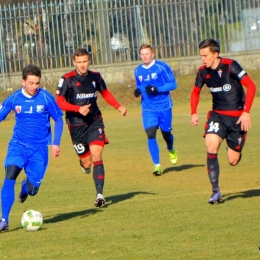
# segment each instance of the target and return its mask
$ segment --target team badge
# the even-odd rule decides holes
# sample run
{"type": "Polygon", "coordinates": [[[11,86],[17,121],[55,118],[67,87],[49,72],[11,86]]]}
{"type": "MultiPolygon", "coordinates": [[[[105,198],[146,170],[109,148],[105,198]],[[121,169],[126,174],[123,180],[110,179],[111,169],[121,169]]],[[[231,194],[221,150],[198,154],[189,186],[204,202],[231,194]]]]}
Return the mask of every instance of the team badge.
{"type": "Polygon", "coordinates": [[[157,73],[152,73],[151,76],[152,79],[157,79],[158,77],[157,73]]]}
{"type": "Polygon", "coordinates": [[[218,74],[221,79],[222,75],[222,70],[220,69],[219,68],[218,73],[218,74]]]}
{"type": "Polygon", "coordinates": [[[96,87],[96,82],[94,81],[92,81],[92,85],[93,85],[95,89],[96,87]]]}
{"type": "Polygon", "coordinates": [[[142,82],[143,78],[142,76],[138,76],[139,81],[142,82]]]}
{"type": "Polygon", "coordinates": [[[22,108],[21,106],[15,106],[15,109],[16,113],[20,114],[19,113],[21,112],[22,108]]]}
{"type": "Polygon", "coordinates": [[[238,140],[239,145],[241,145],[242,139],[243,138],[239,137],[238,140]]]}
{"type": "Polygon", "coordinates": [[[103,132],[103,131],[100,127],[98,130],[101,135],[103,132]]]}
{"type": "Polygon", "coordinates": [[[38,113],[42,113],[44,110],[44,105],[37,105],[36,110],[38,113]]]}

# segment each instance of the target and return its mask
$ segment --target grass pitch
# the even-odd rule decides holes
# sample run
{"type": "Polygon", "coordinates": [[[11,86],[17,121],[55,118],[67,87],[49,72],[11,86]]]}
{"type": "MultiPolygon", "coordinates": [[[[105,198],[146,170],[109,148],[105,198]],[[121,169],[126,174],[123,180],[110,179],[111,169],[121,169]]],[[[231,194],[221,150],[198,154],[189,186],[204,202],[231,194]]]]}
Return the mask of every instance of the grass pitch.
{"type": "MultiPolygon", "coordinates": [[[[220,185],[224,203],[210,206],[207,201],[211,194],[211,189],[206,170],[206,150],[202,136],[206,113],[211,107],[210,102],[202,101],[199,106],[200,125],[196,128],[190,125],[189,103],[176,103],[174,109],[173,132],[175,136],[175,147],[178,151],[178,162],[176,166],[170,164],[165,144],[159,131],[157,135],[161,153],[161,162],[165,175],[156,178],[152,174],[153,165],[147,149],[146,138],[141,122],[141,110],[137,107],[130,107],[127,116],[123,117],[112,108],[103,110],[106,132],[111,143],[105,147],[103,157],[106,173],[104,195],[106,199],[106,205],[100,209],[94,207],[95,190],[92,176],[84,174],[80,168],[67,131],[65,127],[61,145],[62,153],[58,159],[54,160],[50,157],[49,167],[39,193],[34,197],[29,197],[25,203],[21,204],[16,201],[10,215],[10,232],[0,233],[0,259],[35,259],[62,260],[67,259],[80,260],[91,259],[124,260],[217,259],[241,260],[248,259],[260,259],[260,236],[259,205],[260,187],[259,164],[259,134],[260,122],[259,118],[260,98],[256,98],[251,113],[253,126],[250,130],[243,152],[243,159],[237,167],[230,167],[227,161],[224,142],[219,152],[220,172],[220,185]],[[20,219],[24,211],[29,209],[39,210],[44,215],[44,224],[41,230],[34,232],[27,232],[21,228],[20,219]]],[[[13,118],[1,123],[1,140],[0,160],[3,164],[7,145],[12,133],[13,118]]],[[[21,180],[25,177],[23,171],[17,180],[16,189],[16,198],[19,192],[21,180]]],[[[2,168],[1,186],[5,170],[2,168]]]]}

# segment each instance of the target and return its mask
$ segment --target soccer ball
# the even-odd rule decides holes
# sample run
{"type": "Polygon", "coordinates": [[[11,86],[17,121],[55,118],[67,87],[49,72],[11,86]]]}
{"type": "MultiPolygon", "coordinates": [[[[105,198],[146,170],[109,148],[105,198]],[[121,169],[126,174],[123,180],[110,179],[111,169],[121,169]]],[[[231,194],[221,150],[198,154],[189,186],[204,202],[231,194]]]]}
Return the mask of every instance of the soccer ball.
{"type": "Polygon", "coordinates": [[[42,214],[38,211],[34,210],[26,210],[28,211],[24,212],[21,218],[21,224],[23,228],[27,231],[35,231],[41,228],[43,224],[43,218],[42,214]]]}

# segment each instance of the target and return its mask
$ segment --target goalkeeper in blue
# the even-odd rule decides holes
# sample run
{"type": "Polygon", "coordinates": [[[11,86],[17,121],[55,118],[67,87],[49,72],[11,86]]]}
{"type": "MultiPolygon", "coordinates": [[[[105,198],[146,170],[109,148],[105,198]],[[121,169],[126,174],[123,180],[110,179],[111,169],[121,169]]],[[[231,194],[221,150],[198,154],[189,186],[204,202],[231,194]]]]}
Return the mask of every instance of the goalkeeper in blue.
{"type": "Polygon", "coordinates": [[[60,155],[60,141],[63,129],[63,115],[54,98],[50,93],[40,87],[41,69],[34,65],[28,65],[23,69],[22,76],[22,88],[17,90],[4,100],[0,107],[0,122],[4,120],[12,110],[14,113],[16,122],[14,128],[12,137],[9,143],[7,153],[4,164],[5,170],[5,176],[1,192],[1,196],[2,216],[0,222],[0,232],[8,231],[9,227],[9,215],[15,199],[15,186],[17,177],[23,169],[26,175],[26,179],[22,181],[21,190],[18,197],[19,202],[22,203],[27,199],[28,195],[33,196],[37,194],[46,171],[48,163],[48,146],[52,144],[52,154],[54,159],[60,155]],[[50,116],[54,121],[54,138],[52,139],[50,116]]]}
{"type": "Polygon", "coordinates": [[[174,137],[172,133],[172,109],[173,103],[170,94],[171,91],[177,89],[177,84],[173,73],[168,65],[161,61],[153,59],[155,55],[153,49],[149,44],[145,44],[140,47],[139,52],[140,57],[143,63],[136,68],[134,72],[136,83],[136,88],[134,92],[135,97],[141,96],[141,105],[143,126],[148,138],[148,147],[154,166],[153,175],[157,176],[161,176],[163,172],[160,162],[160,156],[159,147],[156,138],[157,129],[160,129],[168,150],[170,160],[172,164],[177,164],[177,152],[174,148],[174,137]]]}

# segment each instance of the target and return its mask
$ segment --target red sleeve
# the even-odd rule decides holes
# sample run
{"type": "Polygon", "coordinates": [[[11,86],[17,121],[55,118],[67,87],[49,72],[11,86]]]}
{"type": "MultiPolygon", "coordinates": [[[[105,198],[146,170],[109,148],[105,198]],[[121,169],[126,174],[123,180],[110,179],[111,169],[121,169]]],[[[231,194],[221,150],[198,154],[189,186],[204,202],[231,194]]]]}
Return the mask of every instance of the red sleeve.
{"type": "Polygon", "coordinates": [[[199,95],[201,90],[202,89],[195,86],[197,85],[195,85],[191,93],[190,98],[191,116],[192,115],[197,113],[197,108],[199,101],[199,95]]]}
{"type": "Polygon", "coordinates": [[[120,105],[115,98],[107,88],[106,90],[102,91],[101,94],[104,99],[105,99],[108,104],[116,108],[117,110],[119,106],[120,108],[120,105]]]}
{"type": "Polygon", "coordinates": [[[247,89],[246,93],[246,97],[243,111],[249,113],[250,110],[253,103],[254,97],[256,92],[256,88],[255,84],[252,80],[247,74],[241,81],[241,82],[247,89]]]}
{"type": "Polygon", "coordinates": [[[61,109],[65,111],[70,111],[79,112],[80,106],[75,105],[71,104],[68,101],[67,103],[64,96],[57,96],[56,101],[58,105],[60,108],[61,109]]]}

